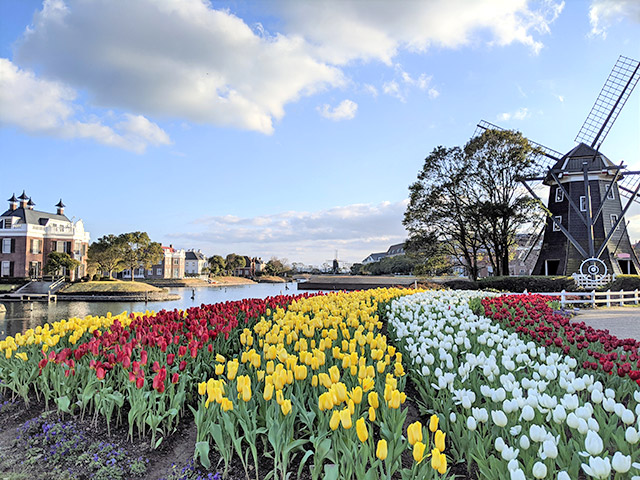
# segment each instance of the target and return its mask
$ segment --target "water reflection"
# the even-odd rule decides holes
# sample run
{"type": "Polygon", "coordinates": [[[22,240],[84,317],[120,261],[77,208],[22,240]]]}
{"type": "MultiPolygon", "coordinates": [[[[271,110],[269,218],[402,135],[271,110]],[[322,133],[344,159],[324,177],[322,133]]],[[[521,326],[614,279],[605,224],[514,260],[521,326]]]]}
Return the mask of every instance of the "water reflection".
{"type": "Polygon", "coordinates": [[[276,295],[304,293],[297,290],[297,283],[287,283],[269,284],[264,283],[250,285],[219,287],[174,288],[169,291],[181,296],[179,300],[163,302],[58,302],[3,302],[7,309],[6,313],[0,313],[0,339],[22,332],[40,325],[74,317],[84,317],[88,315],[105,315],[109,312],[115,315],[124,312],[152,311],[182,309],[205,304],[239,300],[246,298],[263,298],[276,295]]]}

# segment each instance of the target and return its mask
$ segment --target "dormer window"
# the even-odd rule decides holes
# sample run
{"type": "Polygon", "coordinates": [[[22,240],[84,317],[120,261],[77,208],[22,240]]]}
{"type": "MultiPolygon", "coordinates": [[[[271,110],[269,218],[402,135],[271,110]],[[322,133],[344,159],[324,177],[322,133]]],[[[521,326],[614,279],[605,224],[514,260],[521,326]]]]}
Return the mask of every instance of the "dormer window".
{"type": "Polygon", "coordinates": [[[561,187],[557,187],[556,189],[555,200],[557,202],[562,202],[564,199],[564,192],[561,187]]]}
{"type": "Polygon", "coordinates": [[[615,199],[615,195],[614,190],[615,189],[611,188],[608,193],[607,196],[608,199],[613,200],[615,199]]]}

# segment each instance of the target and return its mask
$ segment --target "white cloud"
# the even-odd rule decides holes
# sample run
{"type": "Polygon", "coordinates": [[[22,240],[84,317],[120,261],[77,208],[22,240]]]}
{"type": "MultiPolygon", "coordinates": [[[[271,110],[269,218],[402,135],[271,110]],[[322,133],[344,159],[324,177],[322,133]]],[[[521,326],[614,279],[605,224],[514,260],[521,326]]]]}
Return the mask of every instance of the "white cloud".
{"type": "Polygon", "coordinates": [[[124,120],[112,127],[105,125],[98,119],[83,121],[77,119],[79,107],[73,102],[78,98],[75,91],[59,82],[39,79],[31,72],[20,69],[7,59],[0,58],[0,126],[14,126],[30,134],[55,136],[63,138],[85,138],[92,139],[102,144],[142,153],[149,144],[154,145],[171,144],[168,135],[158,126],[142,116],[125,115],[124,120]]]}
{"type": "Polygon", "coordinates": [[[175,245],[181,241],[190,248],[199,248],[212,253],[235,253],[261,256],[268,259],[272,256],[285,257],[292,261],[320,264],[332,256],[337,248],[341,258],[350,262],[361,262],[370,252],[384,251],[392,244],[404,241],[407,235],[401,222],[407,204],[407,200],[399,202],[385,202],[378,204],[355,204],[314,212],[302,212],[292,211],[258,217],[242,218],[231,216],[205,217],[194,222],[194,231],[167,235],[175,245]]]}
{"type": "Polygon", "coordinates": [[[417,78],[412,77],[409,73],[403,70],[400,64],[395,65],[396,79],[383,83],[383,93],[399,99],[400,101],[405,102],[412,88],[416,88],[427,93],[429,98],[434,99],[438,97],[440,93],[435,87],[431,86],[432,76],[425,73],[420,74],[417,78]]]}
{"type": "Polygon", "coordinates": [[[530,113],[527,108],[521,108],[513,112],[507,112],[499,114],[497,118],[501,121],[508,121],[512,119],[517,120],[522,120],[530,116],[530,113]]]}
{"type": "Polygon", "coordinates": [[[399,100],[403,102],[406,100],[403,92],[401,92],[400,85],[394,80],[383,83],[383,92],[388,95],[398,98],[399,100]]]}
{"type": "Polygon", "coordinates": [[[344,99],[340,104],[333,108],[329,105],[325,103],[322,107],[318,107],[318,111],[322,117],[335,121],[354,119],[358,106],[358,104],[348,99],[344,99]]]}
{"type": "Polygon", "coordinates": [[[592,0],[589,11],[589,17],[592,29],[591,35],[599,35],[606,39],[607,30],[613,25],[627,17],[636,23],[640,23],[640,2],[637,0],[592,0]]]}
{"type": "Polygon", "coordinates": [[[66,5],[59,0],[45,3],[18,44],[16,58],[20,65],[28,65],[75,88],[86,90],[90,103],[111,108],[118,108],[148,116],[186,119],[191,122],[234,127],[271,134],[274,120],[282,118],[286,104],[330,86],[343,85],[342,71],[312,57],[304,39],[297,35],[269,34],[257,28],[257,33],[241,19],[227,11],[213,9],[208,2],[200,0],[182,0],[170,2],[117,0],[97,1],[68,0],[66,5]]]}
{"type": "MultiPolygon", "coordinates": [[[[281,32],[270,32],[254,21],[250,25],[228,10],[216,10],[208,0],[175,0],[171,2],[114,0],[45,0],[43,7],[16,45],[15,63],[22,68],[32,68],[43,79],[55,81],[62,93],[70,88],[83,93],[90,105],[115,109],[150,118],[162,117],[195,123],[240,128],[271,134],[275,123],[284,116],[286,104],[325,89],[350,84],[342,71],[355,61],[380,61],[390,64],[400,50],[423,52],[432,46],[456,48],[479,43],[503,45],[521,43],[538,52],[542,45],[538,37],[547,32],[562,8],[562,3],[546,0],[529,5],[528,1],[462,0],[432,0],[428,2],[379,2],[343,1],[303,2],[286,0],[267,6],[277,18],[283,17],[281,32]]],[[[433,99],[440,93],[428,84],[430,78],[420,76],[413,84],[433,99]]],[[[392,82],[385,89],[400,98],[405,96],[392,82]]],[[[161,142],[163,138],[147,129],[142,133],[161,142]]],[[[378,89],[365,87],[374,96],[378,89]]],[[[95,131],[90,135],[107,135],[95,131]]]]}
{"type": "Polygon", "coordinates": [[[364,91],[369,94],[375,98],[378,96],[378,91],[376,87],[370,84],[365,84],[363,87],[364,91]]]}
{"type": "Polygon", "coordinates": [[[315,56],[333,64],[345,64],[354,60],[378,60],[390,65],[400,49],[422,52],[433,46],[448,48],[457,48],[481,41],[501,46],[517,43],[527,45],[535,53],[539,51],[543,44],[533,36],[548,33],[550,24],[556,19],[564,7],[564,2],[549,0],[535,3],[531,8],[528,1],[492,0],[434,0],[418,2],[356,1],[325,0],[321,2],[303,2],[290,0],[281,2],[283,15],[288,19],[288,29],[305,37],[313,47],[315,56]]]}

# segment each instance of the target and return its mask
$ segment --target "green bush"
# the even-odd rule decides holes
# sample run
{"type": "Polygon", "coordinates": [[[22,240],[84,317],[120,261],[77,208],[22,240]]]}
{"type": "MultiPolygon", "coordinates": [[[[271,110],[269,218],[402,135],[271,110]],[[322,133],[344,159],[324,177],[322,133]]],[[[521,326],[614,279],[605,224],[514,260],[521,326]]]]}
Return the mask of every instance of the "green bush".
{"type": "Polygon", "coordinates": [[[640,275],[617,275],[615,280],[611,282],[604,287],[599,290],[605,291],[608,290],[617,291],[621,290],[628,291],[633,291],[640,288],[640,275]]]}
{"type": "Polygon", "coordinates": [[[479,279],[475,282],[468,280],[452,280],[444,283],[444,286],[453,289],[476,290],[491,290],[515,292],[522,292],[526,290],[529,292],[559,292],[563,290],[572,291],[577,290],[572,277],[523,276],[488,277],[479,279]]]}

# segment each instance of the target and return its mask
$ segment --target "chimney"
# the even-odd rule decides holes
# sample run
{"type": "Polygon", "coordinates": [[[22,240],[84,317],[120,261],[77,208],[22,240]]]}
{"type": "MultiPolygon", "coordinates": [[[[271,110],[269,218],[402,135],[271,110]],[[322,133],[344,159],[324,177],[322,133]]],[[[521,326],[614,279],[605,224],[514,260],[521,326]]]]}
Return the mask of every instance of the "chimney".
{"type": "Polygon", "coordinates": [[[18,200],[20,200],[20,207],[26,209],[29,198],[26,194],[24,190],[23,191],[20,197],[18,197],[18,200]]]}
{"type": "Polygon", "coordinates": [[[9,200],[8,198],[9,204],[9,210],[12,211],[16,210],[17,208],[18,201],[15,196],[15,194],[12,194],[12,196],[9,200]]]}
{"type": "Polygon", "coordinates": [[[57,207],[57,214],[60,215],[64,215],[64,209],[65,205],[63,203],[61,198],[58,203],[58,204],[54,205],[57,207]]]}
{"type": "Polygon", "coordinates": [[[35,204],[30,197],[27,204],[27,208],[31,210],[33,210],[33,208],[35,205],[35,204]]]}

